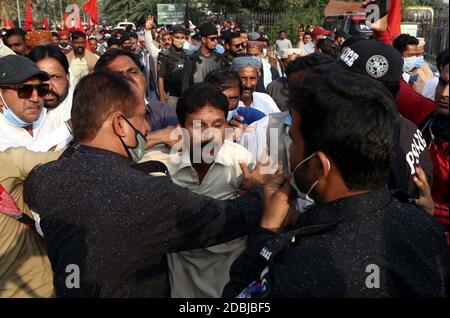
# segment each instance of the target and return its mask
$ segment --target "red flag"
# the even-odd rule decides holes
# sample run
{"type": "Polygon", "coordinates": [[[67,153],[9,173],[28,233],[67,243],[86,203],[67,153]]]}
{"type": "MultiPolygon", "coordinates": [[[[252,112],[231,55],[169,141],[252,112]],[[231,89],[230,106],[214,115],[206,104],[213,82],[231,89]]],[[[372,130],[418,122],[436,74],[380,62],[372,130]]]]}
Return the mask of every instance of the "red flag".
{"type": "Polygon", "coordinates": [[[42,19],[42,23],[46,30],[50,30],[50,29],[47,17],[45,16],[43,20],[42,19]]]}
{"type": "Polygon", "coordinates": [[[69,22],[68,18],[69,20],[69,13],[66,11],[65,13],[63,27],[64,30],[70,29],[72,25],[71,26],[71,21],[69,26],[68,24],[69,22]]]}
{"type": "Polygon", "coordinates": [[[34,24],[33,20],[31,4],[31,0],[27,0],[26,14],[25,29],[27,31],[29,31],[33,29],[34,28],[34,24]]]}
{"type": "Polygon", "coordinates": [[[82,7],[83,9],[89,16],[95,25],[98,25],[98,1],[96,0],[90,0],[85,3],[84,3],[82,7]]]}

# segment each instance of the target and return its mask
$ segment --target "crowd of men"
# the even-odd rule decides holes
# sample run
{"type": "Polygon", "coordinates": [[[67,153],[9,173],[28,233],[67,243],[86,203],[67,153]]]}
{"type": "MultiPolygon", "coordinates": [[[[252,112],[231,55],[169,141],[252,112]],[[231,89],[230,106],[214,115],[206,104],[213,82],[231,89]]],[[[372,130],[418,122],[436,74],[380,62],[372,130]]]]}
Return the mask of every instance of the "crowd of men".
{"type": "Polygon", "coordinates": [[[0,41],[0,297],[242,297],[444,297],[448,296],[449,260],[448,192],[449,60],[448,49],[443,50],[434,61],[424,60],[426,41],[403,33],[391,43],[356,37],[318,27],[300,25],[294,46],[283,30],[274,44],[270,42],[262,26],[251,33],[228,21],[221,26],[208,22],[190,29],[180,25],[158,28],[153,17],[148,17],[143,31],[91,32],[6,30],[0,41]]]}

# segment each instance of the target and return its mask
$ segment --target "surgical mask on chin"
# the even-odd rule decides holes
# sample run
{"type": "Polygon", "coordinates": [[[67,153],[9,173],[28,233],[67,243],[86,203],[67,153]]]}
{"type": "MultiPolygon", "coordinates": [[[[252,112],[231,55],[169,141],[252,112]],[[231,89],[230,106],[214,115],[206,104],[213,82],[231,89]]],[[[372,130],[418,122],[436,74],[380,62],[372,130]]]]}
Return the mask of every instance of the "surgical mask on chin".
{"type": "MultiPolygon", "coordinates": [[[[296,191],[298,199],[299,199],[306,202],[304,205],[303,209],[307,208],[315,203],[313,199],[309,197],[309,195],[317,184],[319,183],[319,180],[317,180],[313,183],[305,195],[299,188],[296,183],[295,176],[296,171],[306,162],[315,156],[317,154],[316,152],[306,158],[295,167],[291,172],[291,176],[290,183],[292,188],[296,191]]],[[[331,165],[328,159],[328,166],[329,172],[331,169],[331,165]]],[[[297,210],[299,210],[300,212],[300,210],[297,206],[297,210]]]]}
{"type": "Polygon", "coordinates": [[[147,141],[146,136],[145,136],[138,130],[124,117],[124,118],[129,125],[134,129],[135,133],[135,140],[137,144],[135,147],[131,147],[125,144],[121,137],[119,137],[128,155],[128,156],[133,162],[138,163],[144,156],[147,143],[147,141]]]}
{"type": "Polygon", "coordinates": [[[174,39],[173,42],[174,47],[176,47],[178,49],[182,49],[184,47],[185,41],[185,40],[174,39]]]}
{"type": "Polygon", "coordinates": [[[404,72],[411,75],[413,71],[416,66],[416,62],[417,58],[416,56],[411,56],[413,57],[405,58],[404,57],[404,61],[403,70],[404,72]]]}
{"type": "Polygon", "coordinates": [[[425,56],[420,56],[418,57],[417,57],[416,61],[415,68],[419,68],[423,66],[425,62],[424,57],[425,56]]]}
{"type": "Polygon", "coordinates": [[[3,103],[3,115],[5,118],[6,119],[13,124],[18,127],[24,128],[32,125],[32,123],[28,123],[19,118],[18,116],[14,114],[14,113],[7,105],[3,97],[2,93],[0,93],[0,96],[3,103]]]}

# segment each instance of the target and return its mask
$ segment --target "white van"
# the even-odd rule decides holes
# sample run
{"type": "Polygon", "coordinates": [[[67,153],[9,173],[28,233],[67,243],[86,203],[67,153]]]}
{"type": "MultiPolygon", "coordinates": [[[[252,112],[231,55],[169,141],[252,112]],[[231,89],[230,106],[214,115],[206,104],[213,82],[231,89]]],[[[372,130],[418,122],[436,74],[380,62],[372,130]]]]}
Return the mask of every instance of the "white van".
{"type": "Polygon", "coordinates": [[[136,27],[134,23],[130,22],[129,22],[126,20],[123,22],[118,23],[116,27],[115,26],[114,30],[126,30],[127,27],[131,25],[133,31],[134,30],[135,32],[136,28],[136,27]]]}

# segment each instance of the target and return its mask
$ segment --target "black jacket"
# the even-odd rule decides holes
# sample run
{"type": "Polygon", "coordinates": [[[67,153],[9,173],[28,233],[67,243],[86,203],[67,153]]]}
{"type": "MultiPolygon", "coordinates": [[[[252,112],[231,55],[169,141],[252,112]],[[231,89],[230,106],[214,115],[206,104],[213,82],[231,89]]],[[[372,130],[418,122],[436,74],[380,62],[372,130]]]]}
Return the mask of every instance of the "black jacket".
{"type": "Polygon", "coordinates": [[[257,191],[236,200],[222,201],[195,194],[174,184],[169,177],[152,177],[132,167],[129,159],[112,152],[88,147],[77,147],[72,154],[67,154],[57,161],[35,168],[26,180],[24,189],[27,205],[41,216],[41,225],[55,276],[54,281],[57,297],[165,297],[170,296],[166,253],[205,247],[228,241],[241,236],[257,226],[262,208],[261,194],[257,191]],[[66,281],[73,269],[67,274],[66,270],[72,263],[80,268],[80,289],[70,289],[66,287],[66,281]]]}
{"type": "Polygon", "coordinates": [[[403,203],[392,197],[386,187],[369,193],[343,199],[321,206],[316,206],[307,211],[295,230],[279,235],[261,228],[250,236],[248,249],[235,261],[230,271],[230,281],[224,291],[224,297],[234,297],[256,280],[260,279],[263,288],[259,288],[258,296],[285,297],[442,297],[447,296],[449,263],[448,250],[442,229],[434,219],[423,211],[409,204],[403,203]],[[370,275],[376,273],[375,264],[379,270],[379,288],[367,288],[376,286],[376,279],[370,275]]]}

